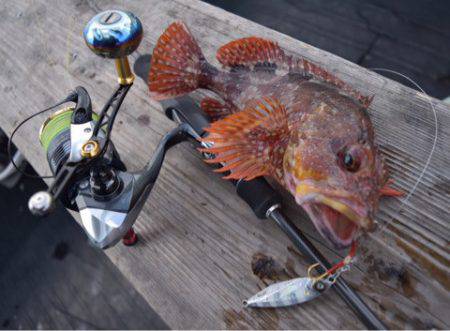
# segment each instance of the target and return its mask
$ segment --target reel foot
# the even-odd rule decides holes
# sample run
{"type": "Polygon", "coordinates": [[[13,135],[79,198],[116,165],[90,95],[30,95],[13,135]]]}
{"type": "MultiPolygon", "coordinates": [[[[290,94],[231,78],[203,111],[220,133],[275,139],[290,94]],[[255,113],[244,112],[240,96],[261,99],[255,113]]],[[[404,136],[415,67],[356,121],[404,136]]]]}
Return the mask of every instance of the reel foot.
{"type": "Polygon", "coordinates": [[[122,243],[126,246],[132,246],[136,244],[138,240],[138,236],[137,235],[134,231],[133,228],[130,228],[130,229],[122,239],[122,243]]]}

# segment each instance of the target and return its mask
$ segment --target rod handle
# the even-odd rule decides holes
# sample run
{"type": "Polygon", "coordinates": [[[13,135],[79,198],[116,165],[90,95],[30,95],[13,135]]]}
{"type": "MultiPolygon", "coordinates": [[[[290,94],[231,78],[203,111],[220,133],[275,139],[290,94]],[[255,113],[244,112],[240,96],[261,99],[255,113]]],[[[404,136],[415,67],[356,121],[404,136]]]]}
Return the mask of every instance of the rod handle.
{"type": "Polygon", "coordinates": [[[258,218],[262,219],[266,219],[271,208],[280,206],[282,201],[281,195],[269,185],[269,183],[263,178],[257,178],[250,181],[248,181],[241,179],[235,183],[236,187],[236,191],[240,198],[242,198],[250,207],[258,218]]]}

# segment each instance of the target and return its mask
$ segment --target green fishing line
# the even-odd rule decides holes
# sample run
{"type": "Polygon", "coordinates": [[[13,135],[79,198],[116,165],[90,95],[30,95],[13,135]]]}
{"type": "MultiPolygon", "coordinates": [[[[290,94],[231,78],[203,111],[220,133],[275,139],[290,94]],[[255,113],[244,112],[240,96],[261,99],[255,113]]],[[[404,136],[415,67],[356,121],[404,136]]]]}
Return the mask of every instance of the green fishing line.
{"type": "MultiPolygon", "coordinates": [[[[40,142],[46,153],[48,150],[48,148],[54,138],[58,136],[63,131],[70,129],[72,115],[75,108],[66,108],[62,110],[57,112],[50,117],[44,124],[42,128],[39,136],[40,142]]],[[[92,114],[94,122],[98,120],[98,115],[95,113],[92,114]]]]}

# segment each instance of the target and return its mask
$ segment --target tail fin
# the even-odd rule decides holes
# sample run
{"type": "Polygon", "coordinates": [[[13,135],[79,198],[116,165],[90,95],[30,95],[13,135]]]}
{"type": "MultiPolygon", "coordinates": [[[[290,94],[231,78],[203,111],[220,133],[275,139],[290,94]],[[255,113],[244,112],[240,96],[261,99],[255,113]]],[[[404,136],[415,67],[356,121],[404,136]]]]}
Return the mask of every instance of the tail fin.
{"type": "Polygon", "coordinates": [[[173,22],[160,37],[154,49],[151,61],[151,66],[149,76],[149,88],[151,96],[154,100],[163,100],[194,91],[199,85],[202,72],[202,64],[206,61],[197,43],[183,22],[173,22]]]}

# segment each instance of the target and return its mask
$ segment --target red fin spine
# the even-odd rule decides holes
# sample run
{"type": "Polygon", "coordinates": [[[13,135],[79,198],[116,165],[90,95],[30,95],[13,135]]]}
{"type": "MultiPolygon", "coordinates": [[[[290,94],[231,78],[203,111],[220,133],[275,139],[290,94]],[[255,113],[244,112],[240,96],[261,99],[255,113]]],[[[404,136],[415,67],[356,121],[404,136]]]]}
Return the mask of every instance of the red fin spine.
{"type": "Polygon", "coordinates": [[[256,37],[247,37],[249,38],[244,38],[233,41],[219,48],[216,55],[218,61],[225,67],[245,66],[250,68],[259,63],[263,63],[274,64],[280,67],[286,64],[286,56],[283,50],[279,47],[277,43],[272,41],[256,37]]]}
{"type": "Polygon", "coordinates": [[[150,71],[148,80],[151,97],[156,100],[162,100],[170,98],[190,92],[198,88],[202,72],[202,62],[206,61],[198,45],[183,22],[173,22],[165,31],[158,40],[153,52],[150,71]]]}
{"type": "Polygon", "coordinates": [[[325,82],[330,84],[336,87],[346,94],[356,99],[364,108],[368,108],[372,101],[374,96],[365,96],[356,90],[351,87],[343,81],[337,77],[326,70],[315,64],[305,59],[300,59],[297,64],[297,67],[325,82]]]}
{"type": "Polygon", "coordinates": [[[380,195],[382,196],[397,197],[401,197],[405,195],[405,193],[399,190],[392,188],[391,186],[394,182],[394,180],[390,179],[389,179],[385,185],[380,189],[380,195]]]}
{"type": "Polygon", "coordinates": [[[202,110],[206,112],[211,119],[212,121],[216,121],[225,117],[233,113],[234,111],[232,110],[233,106],[228,104],[229,103],[219,101],[219,100],[213,98],[205,97],[201,102],[201,106],[202,110]]]}
{"type": "Polygon", "coordinates": [[[215,154],[216,158],[206,161],[210,163],[225,163],[225,166],[215,172],[232,172],[225,179],[242,179],[249,180],[259,176],[268,175],[277,176],[277,169],[282,167],[285,148],[289,137],[289,131],[285,107],[276,100],[269,98],[264,98],[254,103],[256,107],[251,107],[213,123],[209,128],[204,129],[211,134],[202,140],[215,144],[210,148],[200,149],[204,152],[215,154]]]}

